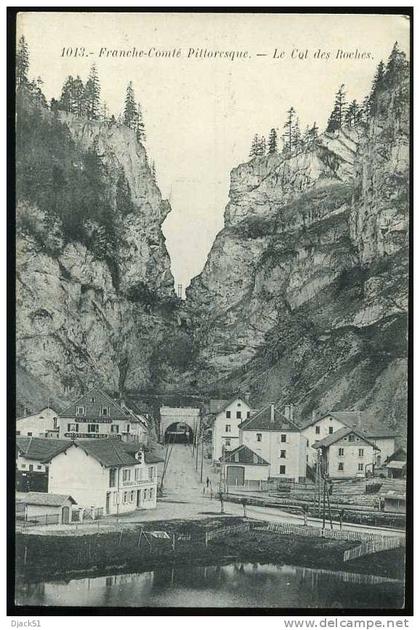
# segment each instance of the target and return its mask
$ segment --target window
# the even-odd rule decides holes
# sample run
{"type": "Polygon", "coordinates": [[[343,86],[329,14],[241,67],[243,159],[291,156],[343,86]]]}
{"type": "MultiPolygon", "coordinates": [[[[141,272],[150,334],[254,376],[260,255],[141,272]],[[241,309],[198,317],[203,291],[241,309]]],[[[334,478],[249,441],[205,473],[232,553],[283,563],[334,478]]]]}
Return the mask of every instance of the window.
{"type": "Polygon", "coordinates": [[[242,416],[241,411],[237,411],[236,413],[236,417],[237,419],[241,419],[242,416]]]}
{"type": "Polygon", "coordinates": [[[42,470],[42,465],[37,465],[37,470],[42,470]]]}
{"type": "Polygon", "coordinates": [[[118,434],[119,432],[119,425],[115,424],[112,424],[111,427],[111,433],[118,434]]]}
{"type": "Polygon", "coordinates": [[[358,471],[363,471],[364,467],[363,463],[359,463],[358,466],[358,471]]]}
{"type": "Polygon", "coordinates": [[[257,442],[261,442],[262,440],[262,433],[258,433],[256,434],[257,442]]]}
{"type": "Polygon", "coordinates": [[[131,477],[131,470],[129,469],[124,469],[123,472],[123,482],[128,481],[130,481],[131,477]]]}
{"type": "Polygon", "coordinates": [[[286,458],[286,450],[281,450],[280,453],[280,458],[286,458]]]}
{"type": "Polygon", "coordinates": [[[109,416],[109,408],[107,407],[102,407],[101,414],[103,416],[109,416]]]}
{"type": "Polygon", "coordinates": [[[231,418],[231,412],[232,411],[228,410],[226,412],[226,418],[229,419],[231,418]]]}
{"type": "Polygon", "coordinates": [[[315,428],[315,432],[316,434],[320,434],[320,426],[316,426],[315,428]]]}
{"type": "Polygon", "coordinates": [[[154,468],[155,467],[151,466],[149,468],[149,480],[153,480],[154,478],[154,468]]]}
{"type": "Polygon", "coordinates": [[[339,462],[338,467],[338,471],[344,471],[344,464],[343,462],[339,462]]]}
{"type": "Polygon", "coordinates": [[[231,445],[231,441],[228,437],[226,440],[225,438],[225,446],[229,446],[231,445]]]}
{"type": "Polygon", "coordinates": [[[85,415],[85,408],[82,406],[77,406],[76,409],[76,414],[77,416],[81,416],[85,415]]]}
{"type": "Polygon", "coordinates": [[[354,434],[350,434],[348,437],[348,441],[350,442],[354,442],[355,438],[354,434]]]}
{"type": "Polygon", "coordinates": [[[331,426],[329,426],[329,434],[332,434],[334,432],[334,428],[331,426]]]}
{"type": "Polygon", "coordinates": [[[363,448],[359,448],[358,451],[358,453],[359,457],[363,457],[364,455],[364,450],[363,448]]]}
{"type": "Polygon", "coordinates": [[[154,499],[154,490],[152,487],[149,492],[150,492],[150,498],[151,500],[154,499]]]}
{"type": "Polygon", "coordinates": [[[251,412],[249,411],[247,411],[247,418],[249,418],[251,414],[251,412]]]}
{"type": "Polygon", "coordinates": [[[54,417],[53,420],[53,428],[56,429],[58,428],[58,421],[57,417],[54,417]]]}
{"type": "Polygon", "coordinates": [[[147,498],[147,489],[144,489],[143,492],[143,500],[146,500],[147,498]]]}
{"type": "Polygon", "coordinates": [[[21,468],[24,469],[26,468],[26,464],[21,464],[21,468]]]}
{"type": "Polygon", "coordinates": [[[340,456],[344,456],[344,448],[340,447],[338,450],[338,455],[340,456]]]}
{"type": "Polygon", "coordinates": [[[281,434],[281,442],[285,443],[286,442],[286,438],[287,438],[286,434],[281,434]]]}
{"type": "Polygon", "coordinates": [[[226,424],[225,427],[225,432],[231,432],[231,426],[230,424],[226,424]]]}
{"type": "Polygon", "coordinates": [[[235,463],[239,463],[239,453],[235,453],[234,458],[235,463]]]}
{"type": "Polygon", "coordinates": [[[32,432],[27,432],[27,436],[32,436],[32,432]]]}
{"type": "Polygon", "coordinates": [[[33,466],[31,463],[29,466],[29,471],[32,472],[33,470],[33,466]]]}
{"type": "Polygon", "coordinates": [[[130,431],[130,424],[127,424],[126,427],[126,432],[129,433],[130,431]]]}
{"type": "Polygon", "coordinates": [[[70,432],[78,432],[79,428],[79,424],[77,423],[71,423],[67,425],[67,431],[70,432]]]}
{"type": "Polygon", "coordinates": [[[88,432],[91,433],[98,433],[99,431],[99,425],[97,424],[88,424],[88,432]]]}
{"type": "Polygon", "coordinates": [[[115,487],[116,485],[116,473],[117,473],[116,469],[111,468],[109,472],[109,486],[111,487],[115,487]]]}
{"type": "Polygon", "coordinates": [[[131,491],[130,494],[130,502],[134,502],[134,491],[131,491]]]}
{"type": "Polygon", "coordinates": [[[123,495],[123,503],[127,503],[128,497],[128,492],[124,492],[123,495]]]}
{"type": "Polygon", "coordinates": [[[286,467],[285,465],[281,465],[279,471],[280,474],[286,474],[286,467]]]}
{"type": "Polygon", "coordinates": [[[95,403],[95,398],[93,397],[90,398],[91,403],[95,403]]]}

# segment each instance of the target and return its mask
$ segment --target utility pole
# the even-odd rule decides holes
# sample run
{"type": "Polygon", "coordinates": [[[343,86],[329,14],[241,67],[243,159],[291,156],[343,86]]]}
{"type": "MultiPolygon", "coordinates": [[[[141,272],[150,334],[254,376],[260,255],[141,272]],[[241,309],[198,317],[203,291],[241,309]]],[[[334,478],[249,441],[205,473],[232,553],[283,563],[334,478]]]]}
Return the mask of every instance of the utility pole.
{"type": "Polygon", "coordinates": [[[323,532],[325,528],[326,512],[326,481],[324,477],[323,482],[323,515],[322,532],[323,532]]]}
{"type": "Polygon", "coordinates": [[[201,439],[201,460],[200,479],[201,484],[203,481],[203,466],[204,448],[204,436],[202,432],[201,439]]]}

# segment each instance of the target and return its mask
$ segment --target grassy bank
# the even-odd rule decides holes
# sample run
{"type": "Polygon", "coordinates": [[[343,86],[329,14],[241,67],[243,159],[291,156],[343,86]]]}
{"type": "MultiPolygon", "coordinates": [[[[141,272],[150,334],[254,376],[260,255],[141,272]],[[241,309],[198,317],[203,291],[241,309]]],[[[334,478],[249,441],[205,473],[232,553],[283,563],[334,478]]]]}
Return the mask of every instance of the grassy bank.
{"type": "Polygon", "coordinates": [[[154,567],[171,564],[214,564],[237,560],[250,562],[288,564],[339,571],[367,573],[392,578],[403,578],[404,566],[403,550],[399,549],[380,553],[344,563],[343,556],[345,550],[358,546],[359,542],[278,533],[251,529],[247,531],[232,531],[212,538],[213,534],[222,527],[239,525],[247,521],[239,517],[219,517],[194,521],[188,520],[158,521],[113,532],[98,532],[80,536],[50,536],[21,533],[17,534],[17,572],[23,577],[30,576],[34,581],[52,578],[64,578],[88,572],[98,574],[111,570],[126,570],[141,571],[154,567]],[[151,535],[152,531],[165,531],[168,537],[162,538],[151,535]]]}

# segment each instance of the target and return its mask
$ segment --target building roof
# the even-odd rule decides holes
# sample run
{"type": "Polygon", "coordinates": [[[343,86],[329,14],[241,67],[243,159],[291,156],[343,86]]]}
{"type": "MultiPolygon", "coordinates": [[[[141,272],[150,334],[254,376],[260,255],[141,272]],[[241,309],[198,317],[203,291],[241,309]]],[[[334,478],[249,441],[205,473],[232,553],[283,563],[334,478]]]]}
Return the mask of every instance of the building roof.
{"type": "Polygon", "coordinates": [[[54,456],[63,451],[73,443],[71,441],[51,438],[25,437],[16,437],[16,445],[18,450],[25,458],[34,460],[45,463],[51,460],[54,456]]]}
{"type": "Polygon", "coordinates": [[[287,419],[277,407],[274,408],[274,420],[271,419],[271,404],[269,404],[252,415],[247,419],[242,422],[238,427],[242,430],[257,430],[272,431],[295,432],[300,432],[299,427],[291,420],[287,419]]]}
{"type": "Polygon", "coordinates": [[[392,438],[399,437],[398,433],[392,431],[388,431],[384,430],[384,431],[379,430],[377,431],[372,431],[366,432],[366,436],[369,438],[374,439],[374,438],[379,439],[392,438]]]}
{"type": "Polygon", "coordinates": [[[30,418],[34,416],[37,416],[43,412],[47,411],[51,411],[55,416],[58,416],[58,412],[50,406],[44,406],[38,411],[21,416],[16,418],[16,421],[24,420],[30,418]]]}
{"type": "Polygon", "coordinates": [[[327,416],[331,416],[336,419],[347,427],[357,429],[368,438],[389,438],[396,437],[400,434],[394,431],[383,429],[372,429],[364,431],[362,426],[365,422],[367,417],[368,423],[372,424],[370,415],[369,417],[366,411],[329,411],[315,418],[316,419],[311,419],[302,425],[302,430],[312,426],[323,419],[327,416]]]}
{"type": "Polygon", "coordinates": [[[137,448],[133,451],[129,452],[125,444],[120,440],[112,438],[106,439],[94,439],[76,440],[75,445],[81,448],[105,467],[131,466],[139,463],[135,457],[135,453],[144,448],[137,444],[137,448]]]}
{"type": "Polygon", "coordinates": [[[246,465],[268,465],[270,464],[259,455],[250,449],[245,445],[240,445],[240,446],[229,452],[225,454],[224,463],[238,463],[246,465]]]}
{"type": "Polygon", "coordinates": [[[403,470],[406,466],[406,461],[391,460],[390,462],[386,464],[386,467],[389,468],[394,469],[398,469],[403,470]]]}
{"type": "Polygon", "coordinates": [[[407,455],[405,449],[401,447],[399,447],[396,451],[386,458],[385,463],[384,461],[385,464],[392,461],[406,461],[407,457],[407,455]]]}
{"type": "Polygon", "coordinates": [[[110,409],[109,418],[113,420],[128,420],[132,421],[132,417],[130,413],[123,410],[120,405],[101,389],[94,387],[84,394],[63,410],[59,417],[72,418],[76,418],[76,407],[84,406],[86,413],[79,417],[93,420],[104,417],[101,413],[101,407],[107,405],[110,409]]]}
{"type": "Polygon", "coordinates": [[[349,427],[343,427],[322,439],[316,442],[311,446],[314,448],[327,448],[341,439],[353,433],[370,445],[376,450],[381,450],[369,440],[362,432],[356,430],[349,427]]]}
{"type": "Polygon", "coordinates": [[[63,495],[40,492],[16,492],[16,502],[23,503],[30,505],[49,506],[55,506],[59,507],[63,505],[66,501],[70,500],[71,504],[76,504],[76,501],[69,495],[63,495]]]}
{"type": "Polygon", "coordinates": [[[122,446],[126,452],[132,455],[137,452],[138,452],[139,448],[143,448],[145,463],[148,464],[152,464],[166,461],[165,460],[164,453],[164,449],[158,449],[157,446],[149,447],[142,447],[134,442],[121,442],[122,446]]]}

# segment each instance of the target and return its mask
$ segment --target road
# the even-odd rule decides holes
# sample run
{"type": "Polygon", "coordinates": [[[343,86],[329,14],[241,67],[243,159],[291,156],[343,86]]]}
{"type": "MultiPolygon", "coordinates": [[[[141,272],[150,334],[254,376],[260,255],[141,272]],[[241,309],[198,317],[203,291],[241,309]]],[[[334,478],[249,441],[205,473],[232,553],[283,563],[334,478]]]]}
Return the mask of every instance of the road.
{"type": "MultiPolygon", "coordinates": [[[[191,447],[179,444],[174,444],[171,453],[164,481],[164,498],[158,501],[157,509],[149,512],[137,512],[132,515],[132,521],[156,520],[172,518],[205,518],[210,515],[220,515],[221,506],[219,499],[210,497],[210,489],[206,489],[206,483],[200,483],[200,463],[196,472],[191,447]],[[203,488],[206,494],[203,495],[203,488]]],[[[303,517],[274,508],[255,506],[247,506],[246,511],[248,517],[279,523],[303,524],[303,517]]],[[[401,530],[376,527],[347,523],[343,523],[343,530],[382,534],[387,536],[402,535],[401,530]]],[[[224,501],[224,511],[225,515],[243,516],[243,507],[239,504],[224,501]]],[[[202,475],[204,482],[209,476],[213,489],[217,488],[218,477],[206,465],[202,475]]],[[[309,517],[307,523],[312,526],[322,527],[322,519],[309,517]]],[[[333,521],[334,529],[339,529],[339,523],[333,521]]]]}

